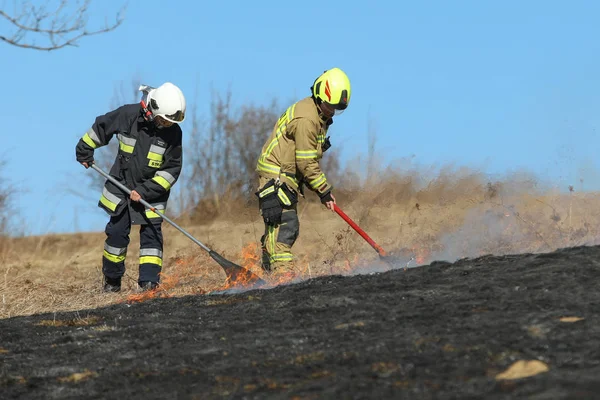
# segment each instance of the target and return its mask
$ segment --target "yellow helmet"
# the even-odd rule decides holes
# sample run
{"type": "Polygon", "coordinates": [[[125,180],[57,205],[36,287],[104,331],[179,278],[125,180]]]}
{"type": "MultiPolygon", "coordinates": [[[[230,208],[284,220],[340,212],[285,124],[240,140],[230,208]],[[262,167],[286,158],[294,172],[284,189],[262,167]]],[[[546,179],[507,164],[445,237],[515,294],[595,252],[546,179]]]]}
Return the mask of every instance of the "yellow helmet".
{"type": "Polygon", "coordinates": [[[327,70],[315,80],[311,89],[313,96],[317,101],[318,103],[323,102],[329,105],[336,110],[336,114],[339,114],[346,109],[350,101],[351,95],[351,85],[348,76],[340,68],[334,68],[327,70]]]}

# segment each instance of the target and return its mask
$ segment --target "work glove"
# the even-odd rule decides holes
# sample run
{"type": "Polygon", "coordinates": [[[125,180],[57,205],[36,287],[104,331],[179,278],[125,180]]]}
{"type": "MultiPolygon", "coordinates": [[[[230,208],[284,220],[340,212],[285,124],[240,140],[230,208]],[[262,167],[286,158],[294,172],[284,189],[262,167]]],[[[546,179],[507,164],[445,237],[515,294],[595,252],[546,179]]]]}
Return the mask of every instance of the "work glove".
{"type": "Polygon", "coordinates": [[[330,136],[327,136],[322,146],[322,151],[324,152],[328,150],[331,147],[330,136]]]}
{"type": "Polygon", "coordinates": [[[303,180],[301,180],[298,185],[298,191],[301,196],[304,197],[304,188],[305,184],[303,180]]]}
{"type": "Polygon", "coordinates": [[[88,168],[93,164],[94,164],[94,159],[92,155],[91,157],[83,158],[77,158],[77,161],[81,164],[87,169],[88,168]]]}
{"type": "Polygon", "coordinates": [[[334,200],[332,197],[331,191],[329,191],[324,194],[320,196],[320,199],[322,204],[326,204],[327,202],[334,201],[334,200]]]}
{"type": "Polygon", "coordinates": [[[76,149],[76,160],[81,163],[83,162],[87,162],[88,164],[92,164],[94,160],[94,152],[92,151],[77,151],[76,149]]]}

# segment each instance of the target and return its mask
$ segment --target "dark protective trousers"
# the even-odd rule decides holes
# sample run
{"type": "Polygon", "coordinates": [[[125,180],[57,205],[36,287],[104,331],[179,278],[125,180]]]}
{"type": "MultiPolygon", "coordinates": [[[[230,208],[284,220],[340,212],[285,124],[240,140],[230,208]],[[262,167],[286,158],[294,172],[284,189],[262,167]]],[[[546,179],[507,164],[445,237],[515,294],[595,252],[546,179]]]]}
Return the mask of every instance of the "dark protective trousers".
{"type": "MultiPolygon", "coordinates": [[[[119,215],[111,217],[105,228],[106,237],[102,261],[103,269],[103,274],[107,277],[113,279],[119,279],[125,274],[125,261],[127,254],[127,249],[130,242],[131,221],[128,207],[125,207],[124,211],[119,215]]],[[[139,271],[138,282],[160,282],[160,274],[162,267],[163,243],[163,237],[161,227],[162,219],[158,219],[156,223],[149,223],[144,225],[140,225],[140,238],[139,271]]]]}

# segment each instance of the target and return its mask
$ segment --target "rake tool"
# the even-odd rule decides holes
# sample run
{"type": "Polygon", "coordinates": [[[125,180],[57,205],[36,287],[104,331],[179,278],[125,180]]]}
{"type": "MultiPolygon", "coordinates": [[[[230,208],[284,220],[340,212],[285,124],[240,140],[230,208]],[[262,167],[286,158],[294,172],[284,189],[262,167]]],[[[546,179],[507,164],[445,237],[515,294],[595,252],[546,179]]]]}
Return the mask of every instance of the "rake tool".
{"type": "Polygon", "coordinates": [[[376,250],[382,260],[391,263],[396,264],[402,262],[398,258],[390,255],[379,245],[362,229],[343,211],[336,205],[334,205],[334,211],[352,227],[372,248],[376,250]]]}
{"type": "MultiPolygon", "coordinates": [[[[216,252],[212,250],[195,238],[190,234],[165,215],[157,210],[144,200],[140,198],[140,203],[161,217],[161,218],[169,223],[204,250],[208,252],[209,256],[222,267],[230,281],[234,282],[238,281],[259,286],[266,284],[266,282],[250,271],[226,259],[216,252]]],[[[132,191],[126,187],[113,177],[108,174],[94,164],[90,166],[119,188],[129,195],[132,191]]]]}

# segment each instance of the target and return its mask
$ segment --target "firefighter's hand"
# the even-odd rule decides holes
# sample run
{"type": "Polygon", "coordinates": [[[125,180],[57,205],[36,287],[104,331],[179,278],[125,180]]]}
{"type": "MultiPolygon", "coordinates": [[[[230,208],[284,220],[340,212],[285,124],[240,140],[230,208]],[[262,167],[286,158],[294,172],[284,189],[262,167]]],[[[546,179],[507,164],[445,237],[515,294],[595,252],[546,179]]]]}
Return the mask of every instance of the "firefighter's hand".
{"type": "Polygon", "coordinates": [[[333,212],[334,210],[335,205],[337,204],[334,196],[331,194],[332,201],[328,201],[325,205],[327,206],[327,208],[333,212]]]}
{"type": "Polygon", "coordinates": [[[334,211],[334,207],[336,203],[336,202],[335,198],[331,192],[329,192],[322,197],[321,196],[321,201],[329,210],[334,211]]]}
{"type": "Polygon", "coordinates": [[[91,162],[81,162],[81,163],[87,170],[93,163],[93,161],[89,161],[91,162]]]}
{"type": "Polygon", "coordinates": [[[134,202],[139,202],[141,199],[141,197],[137,191],[133,190],[132,189],[130,196],[131,200],[136,201],[134,202]]]}

